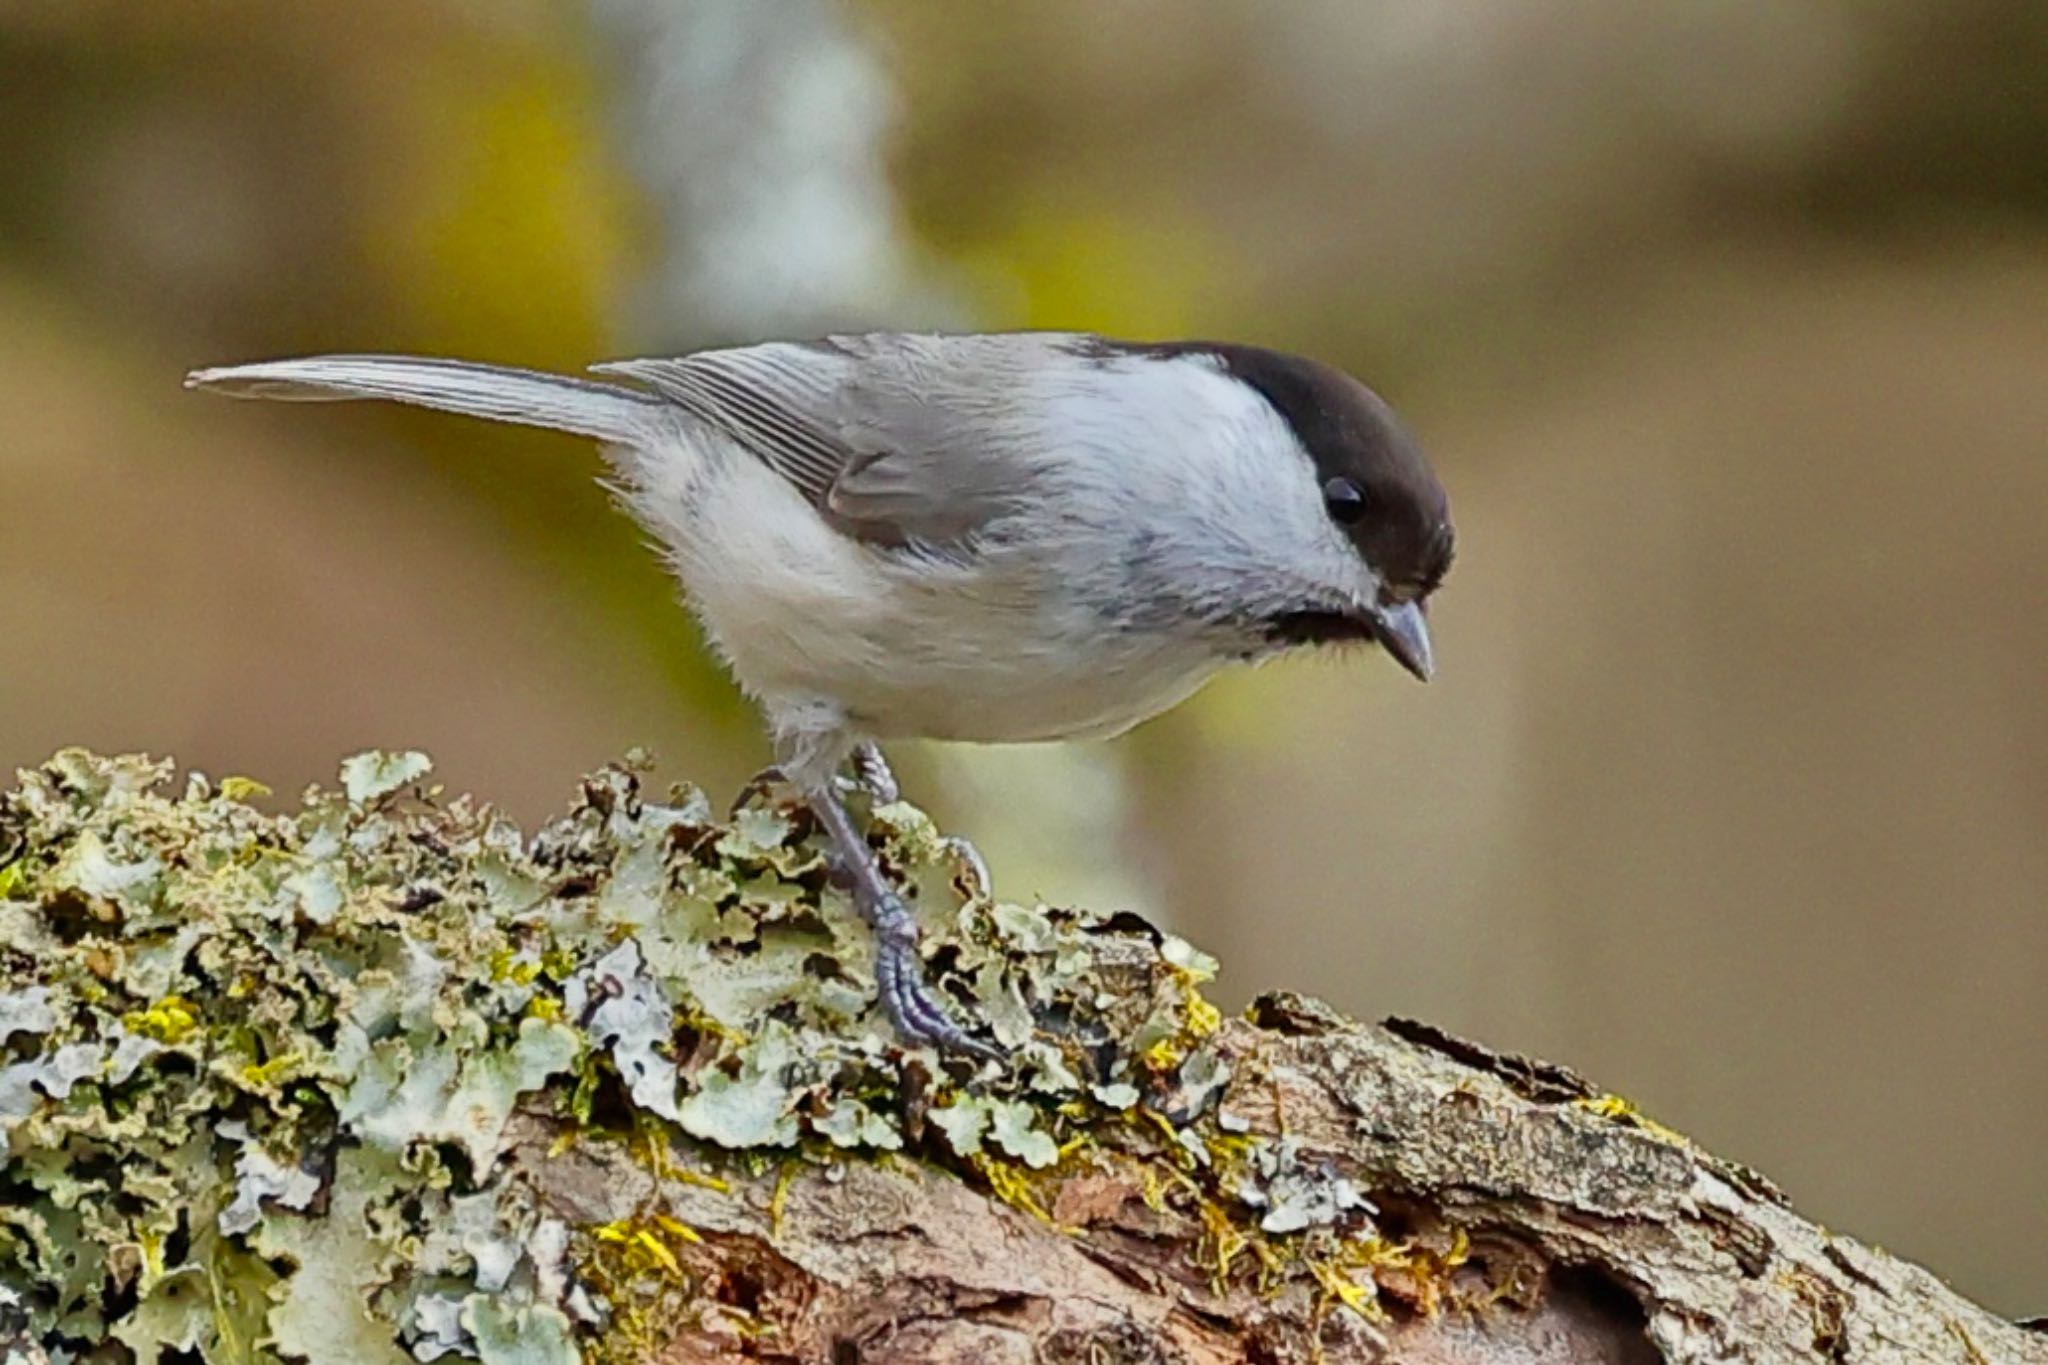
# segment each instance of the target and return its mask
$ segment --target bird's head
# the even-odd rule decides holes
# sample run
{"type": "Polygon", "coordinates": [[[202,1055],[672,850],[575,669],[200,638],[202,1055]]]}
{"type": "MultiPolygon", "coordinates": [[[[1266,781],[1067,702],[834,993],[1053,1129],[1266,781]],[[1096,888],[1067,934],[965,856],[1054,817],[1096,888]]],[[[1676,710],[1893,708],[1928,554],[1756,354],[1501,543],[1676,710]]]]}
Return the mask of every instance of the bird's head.
{"type": "Polygon", "coordinates": [[[1330,572],[1302,588],[1302,600],[1270,612],[1264,623],[1274,644],[1317,645],[1362,641],[1377,643],[1414,676],[1427,682],[1434,674],[1434,656],[1426,617],[1428,602],[1450,569],[1455,537],[1445,491],[1415,441],[1377,394],[1344,372],[1315,361],[1253,347],[1221,346],[1214,348],[1231,374],[1263,396],[1285,421],[1302,462],[1294,471],[1311,482],[1325,522],[1321,538],[1340,547],[1331,555],[1330,572]]]}

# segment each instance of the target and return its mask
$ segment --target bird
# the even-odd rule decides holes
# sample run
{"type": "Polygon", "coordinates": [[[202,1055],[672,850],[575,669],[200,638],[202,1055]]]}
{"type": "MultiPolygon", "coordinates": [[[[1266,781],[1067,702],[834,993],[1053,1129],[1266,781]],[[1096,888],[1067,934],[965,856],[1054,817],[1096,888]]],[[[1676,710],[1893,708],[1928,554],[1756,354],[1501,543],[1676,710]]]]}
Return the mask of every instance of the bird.
{"type": "Polygon", "coordinates": [[[1415,439],[1377,392],[1333,365],[1261,346],[1215,341],[1125,341],[1085,332],[870,332],[592,364],[588,378],[429,356],[336,354],[195,369],[186,386],[255,399],[380,399],[581,435],[601,443],[614,496],[652,538],[725,666],[762,713],[779,772],[802,794],[877,945],[877,996],[905,1043],[1000,1060],[1001,1053],[955,1020],[926,978],[914,918],[858,830],[839,790],[844,771],[896,798],[881,742],[910,738],[993,743],[1112,737],[1178,704],[1223,668],[1308,648],[1374,645],[1423,682],[1436,671],[1426,609],[1453,561],[1455,536],[1446,492],[1415,439]]]}

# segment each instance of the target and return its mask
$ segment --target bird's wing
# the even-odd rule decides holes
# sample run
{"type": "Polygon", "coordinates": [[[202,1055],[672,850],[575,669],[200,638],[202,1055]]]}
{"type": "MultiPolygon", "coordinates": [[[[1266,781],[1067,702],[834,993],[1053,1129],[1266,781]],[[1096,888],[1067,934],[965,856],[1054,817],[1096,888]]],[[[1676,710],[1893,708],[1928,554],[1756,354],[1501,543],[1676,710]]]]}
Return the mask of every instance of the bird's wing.
{"type": "Polygon", "coordinates": [[[1019,415],[1019,379],[1028,365],[1027,349],[1046,345],[1038,337],[874,334],[803,343],[773,343],[667,359],[618,361],[592,368],[638,381],[731,437],[791,482],[833,524],[864,541],[929,549],[958,545],[1029,497],[1034,462],[1027,422],[1019,415]]]}

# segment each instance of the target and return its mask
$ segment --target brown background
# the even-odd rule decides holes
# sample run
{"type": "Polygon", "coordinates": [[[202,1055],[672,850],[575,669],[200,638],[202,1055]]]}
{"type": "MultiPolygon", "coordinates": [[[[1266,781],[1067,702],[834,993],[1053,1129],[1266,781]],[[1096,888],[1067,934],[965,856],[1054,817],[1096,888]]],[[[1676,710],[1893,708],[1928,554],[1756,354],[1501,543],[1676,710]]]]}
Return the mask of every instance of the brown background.
{"type": "Polygon", "coordinates": [[[763,759],[761,744],[576,442],[401,412],[230,406],[178,390],[192,364],[316,348],[421,349],[546,365],[838,326],[1090,326],[1137,336],[1229,335],[1318,353],[1368,376],[1422,432],[1454,493],[1462,552],[1435,614],[1443,676],[1425,691],[1374,657],[1292,663],[1234,677],[1116,746],[1041,751],[905,753],[912,790],[983,842],[1005,891],[1149,906],[1226,959],[1225,996],[1284,983],[1366,1014],[1401,1012],[1571,1061],[1664,1120],[1776,1175],[1816,1217],[1920,1257],[2003,1310],[2048,1310],[2048,707],[2048,11],[2033,3],[1530,3],[1504,12],[1421,0],[999,5],[598,3],[64,4],[0,7],[0,765],[33,764],[62,743],[151,750],[293,790],[368,744],[430,748],[450,785],[492,793],[528,820],[562,803],[576,773],[637,743],[721,792],[763,759]]]}

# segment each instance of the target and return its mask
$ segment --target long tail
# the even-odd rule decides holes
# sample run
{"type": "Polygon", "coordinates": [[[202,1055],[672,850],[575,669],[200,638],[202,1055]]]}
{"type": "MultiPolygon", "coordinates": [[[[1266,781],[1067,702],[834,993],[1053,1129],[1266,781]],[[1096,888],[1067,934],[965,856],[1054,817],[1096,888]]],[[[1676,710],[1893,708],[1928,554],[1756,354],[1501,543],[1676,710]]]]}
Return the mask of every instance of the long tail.
{"type": "Polygon", "coordinates": [[[311,401],[374,399],[400,402],[517,424],[561,430],[615,443],[634,444],[659,430],[672,409],[660,399],[635,389],[549,373],[453,360],[389,355],[331,355],[200,369],[188,374],[185,387],[209,389],[235,397],[311,401]]]}

